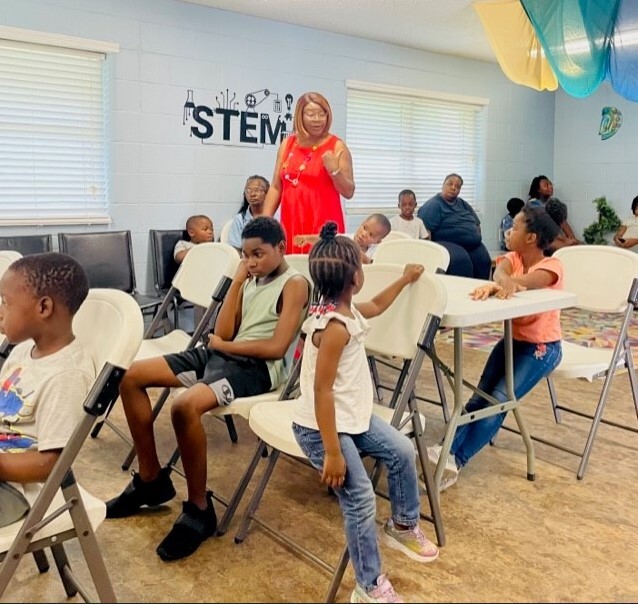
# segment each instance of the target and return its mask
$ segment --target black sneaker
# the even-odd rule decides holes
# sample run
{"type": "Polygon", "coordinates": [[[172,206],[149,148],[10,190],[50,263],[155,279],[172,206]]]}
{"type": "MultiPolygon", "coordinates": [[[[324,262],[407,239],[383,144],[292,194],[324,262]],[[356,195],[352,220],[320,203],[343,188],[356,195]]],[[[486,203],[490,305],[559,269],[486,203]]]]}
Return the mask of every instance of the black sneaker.
{"type": "Polygon", "coordinates": [[[172,561],[181,559],[193,554],[206,539],[216,534],[217,526],[217,519],[212,500],[212,492],[208,491],[206,497],[208,504],[206,510],[202,510],[192,502],[187,501],[183,502],[183,510],[171,530],[157,548],[156,552],[163,561],[172,561]]]}
{"type": "Polygon", "coordinates": [[[158,506],[171,500],[176,494],[170,475],[169,468],[162,468],[157,478],[147,482],[143,481],[138,473],[132,472],[133,478],[120,495],[106,502],[106,518],[123,518],[136,514],[143,505],[150,506],[158,506]]]}

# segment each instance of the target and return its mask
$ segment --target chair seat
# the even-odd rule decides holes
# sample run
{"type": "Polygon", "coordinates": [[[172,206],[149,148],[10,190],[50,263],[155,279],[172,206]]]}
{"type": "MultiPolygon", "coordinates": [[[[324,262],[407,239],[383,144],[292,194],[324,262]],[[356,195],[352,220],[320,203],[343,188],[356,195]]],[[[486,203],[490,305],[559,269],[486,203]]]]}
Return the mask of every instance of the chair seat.
{"type": "Polygon", "coordinates": [[[191,337],[187,333],[182,330],[177,329],[172,331],[165,335],[158,338],[148,339],[144,339],[134,360],[142,360],[186,350],[191,337]]]}
{"type": "MultiPolygon", "coordinates": [[[[551,376],[559,378],[579,378],[592,381],[600,375],[605,373],[610,364],[613,353],[613,349],[605,348],[590,348],[562,340],[562,349],[563,355],[560,363],[551,376]]],[[[624,367],[624,362],[621,356],[618,368],[621,369],[624,367]]]]}
{"type": "Polygon", "coordinates": [[[269,445],[282,452],[305,460],[305,455],[297,443],[292,430],[292,421],[294,406],[294,401],[283,401],[271,403],[255,405],[250,412],[249,420],[249,426],[256,436],[269,445]]]}
{"type": "MultiPolygon", "coordinates": [[[[253,407],[248,420],[251,430],[262,440],[271,446],[287,454],[300,458],[306,457],[296,442],[292,428],[292,421],[294,405],[294,401],[279,401],[269,404],[260,404],[253,407]]],[[[373,413],[390,423],[395,410],[382,405],[374,404],[373,413]]],[[[411,431],[412,424],[408,423],[403,429],[403,433],[411,431]]],[[[425,418],[421,414],[421,421],[425,422],[425,418]]],[[[404,419],[409,414],[405,412],[404,419]]]]}
{"type": "MultiPolygon", "coordinates": [[[[219,406],[208,412],[209,414],[217,417],[221,417],[229,415],[238,415],[248,420],[252,409],[256,404],[268,402],[271,403],[277,402],[283,389],[283,385],[272,391],[250,397],[238,397],[229,404],[223,406],[219,406]]],[[[176,397],[186,390],[185,386],[171,389],[171,396],[176,397]]]]}
{"type": "MultiPolygon", "coordinates": [[[[89,493],[78,485],[84,505],[93,529],[96,530],[106,517],[106,504],[89,493]]],[[[40,530],[35,536],[33,541],[74,529],[69,512],[65,512],[40,530]]],[[[21,526],[23,521],[19,521],[0,529],[0,552],[4,553],[9,550],[21,526]]],[[[32,505],[39,493],[41,486],[29,483],[26,487],[26,497],[32,505]]],[[[61,490],[58,490],[48,511],[53,511],[64,503],[64,498],[61,490]]]]}
{"type": "Polygon", "coordinates": [[[238,397],[229,404],[224,406],[219,406],[209,412],[211,415],[219,417],[230,415],[239,415],[248,421],[252,410],[259,403],[277,403],[284,387],[283,383],[280,387],[272,391],[258,395],[247,397],[238,397]]]}

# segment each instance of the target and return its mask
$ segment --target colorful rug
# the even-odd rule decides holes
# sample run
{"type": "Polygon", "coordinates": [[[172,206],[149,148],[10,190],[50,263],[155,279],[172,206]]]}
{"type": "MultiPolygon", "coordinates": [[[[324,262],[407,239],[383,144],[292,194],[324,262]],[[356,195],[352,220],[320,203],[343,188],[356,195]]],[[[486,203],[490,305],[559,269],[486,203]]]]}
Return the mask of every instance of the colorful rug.
{"type": "MultiPolygon", "coordinates": [[[[568,309],[561,312],[561,322],[564,339],[584,346],[591,347],[614,348],[616,341],[616,336],[622,320],[622,315],[618,315],[616,320],[610,321],[609,315],[598,313],[592,313],[576,309],[568,309]]],[[[503,334],[502,324],[498,322],[483,325],[473,328],[464,329],[463,339],[464,345],[476,349],[490,350],[503,334]]],[[[629,329],[630,342],[635,351],[638,351],[638,323],[631,322],[629,329]]],[[[442,342],[453,343],[453,329],[442,329],[438,336],[442,342]]]]}

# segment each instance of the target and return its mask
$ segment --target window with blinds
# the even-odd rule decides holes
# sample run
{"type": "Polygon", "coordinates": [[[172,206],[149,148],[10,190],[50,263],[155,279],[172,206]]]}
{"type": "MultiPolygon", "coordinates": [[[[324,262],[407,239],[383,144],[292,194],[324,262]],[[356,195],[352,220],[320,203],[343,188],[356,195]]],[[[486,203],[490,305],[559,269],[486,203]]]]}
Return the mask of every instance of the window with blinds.
{"type": "Polygon", "coordinates": [[[0,39],[0,224],[56,224],[108,222],[105,53],[0,39]]]}
{"type": "Polygon", "coordinates": [[[370,84],[347,82],[347,143],[353,157],[356,190],[354,198],[348,202],[348,212],[352,214],[368,214],[375,211],[396,212],[399,191],[407,188],[416,192],[418,206],[440,191],[445,175],[454,172],[460,174],[464,181],[461,197],[475,206],[483,170],[483,156],[485,145],[485,113],[486,99],[467,99],[450,95],[430,95],[422,91],[390,87],[379,87],[370,84]]]}

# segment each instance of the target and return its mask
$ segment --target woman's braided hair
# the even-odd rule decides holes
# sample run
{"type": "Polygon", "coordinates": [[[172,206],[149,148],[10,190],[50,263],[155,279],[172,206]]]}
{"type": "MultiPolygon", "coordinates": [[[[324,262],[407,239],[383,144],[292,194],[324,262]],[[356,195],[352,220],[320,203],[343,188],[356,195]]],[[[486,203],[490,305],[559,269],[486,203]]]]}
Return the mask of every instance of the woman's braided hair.
{"type": "Polygon", "coordinates": [[[319,299],[326,301],[336,300],[353,281],[355,274],[361,265],[360,251],[355,242],[348,237],[337,234],[337,224],[333,221],[327,221],[322,227],[319,241],[313,246],[309,256],[309,270],[315,286],[315,292],[319,299]]]}

